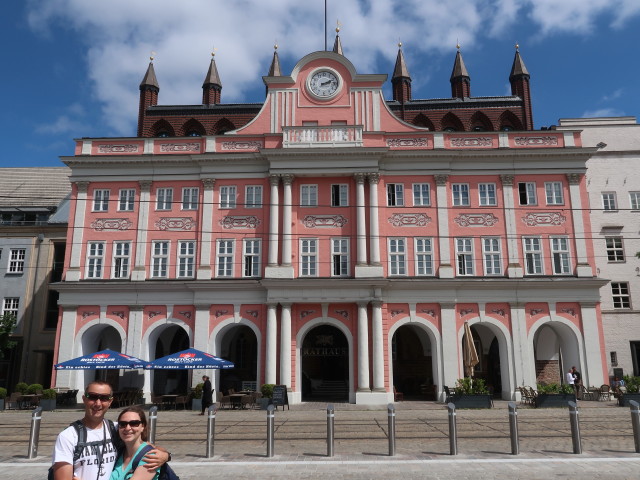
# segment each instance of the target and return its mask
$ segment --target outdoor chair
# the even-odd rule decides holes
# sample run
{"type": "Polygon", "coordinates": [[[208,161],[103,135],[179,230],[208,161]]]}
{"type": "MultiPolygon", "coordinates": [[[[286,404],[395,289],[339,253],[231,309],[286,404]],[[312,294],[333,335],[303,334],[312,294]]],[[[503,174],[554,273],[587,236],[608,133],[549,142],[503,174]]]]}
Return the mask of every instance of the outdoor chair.
{"type": "Polygon", "coordinates": [[[20,408],[20,403],[21,393],[17,392],[13,392],[7,400],[6,403],[6,409],[14,409],[16,410],[20,408]]]}
{"type": "Polygon", "coordinates": [[[598,400],[602,400],[602,401],[606,400],[610,400],[611,394],[609,385],[603,384],[600,388],[599,397],[598,395],[598,400]]]}
{"type": "Polygon", "coordinates": [[[255,403],[255,397],[252,393],[241,398],[241,409],[250,408],[252,408],[255,403]]]}
{"type": "Polygon", "coordinates": [[[156,395],[152,393],[151,396],[151,403],[156,406],[157,406],[159,410],[163,409],[165,405],[162,395],[156,395]]]}
{"type": "MultiPolygon", "coordinates": [[[[584,385],[580,385],[578,394],[577,398],[581,399],[582,400],[594,400],[594,393],[588,390],[584,385]]],[[[596,391],[595,395],[599,395],[596,391]]]]}
{"type": "Polygon", "coordinates": [[[449,387],[445,385],[444,387],[443,385],[443,389],[445,393],[445,402],[446,404],[450,402],[452,394],[451,396],[451,393],[449,387]]]}
{"type": "Polygon", "coordinates": [[[187,407],[187,403],[188,403],[190,399],[190,395],[179,395],[176,399],[176,407],[177,409],[177,405],[182,405],[184,411],[187,407]]]}
{"type": "Polygon", "coordinates": [[[220,392],[217,392],[216,401],[219,405],[219,409],[226,408],[231,408],[231,399],[229,395],[224,395],[220,392]]]}
{"type": "Polygon", "coordinates": [[[394,402],[404,401],[404,397],[402,392],[399,392],[397,391],[395,385],[394,388],[394,402]]]}
{"type": "Polygon", "coordinates": [[[527,388],[523,387],[518,387],[521,397],[520,401],[522,406],[523,405],[532,405],[532,398],[527,388]]]}

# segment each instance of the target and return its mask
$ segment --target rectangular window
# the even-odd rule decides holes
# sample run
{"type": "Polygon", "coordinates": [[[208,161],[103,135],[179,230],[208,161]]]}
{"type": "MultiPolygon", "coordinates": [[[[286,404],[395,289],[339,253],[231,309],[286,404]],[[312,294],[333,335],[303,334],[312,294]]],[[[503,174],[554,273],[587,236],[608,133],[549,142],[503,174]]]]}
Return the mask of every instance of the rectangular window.
{"type": "Polygon", "coordinates": [[[129,277],[130,265],[130,260],[131,242],[114,242],[113,251],[113,257],[112,278],[118,278],[120,279],[129,277]]]}
{"type": "Polygon", "coordinates": [[[404,184],[387,184],[387,206],[404,206],[404,184]]]}
{"type": "Polygon", "coordinates": [[[543,274],[542,253],[541,239],[538,237],[523,237],[523,245],[525,257],[526,270],[526,274],[531,275],[539,275],[543,274]]]}
{"type": "Polygon", "coordinates": [[[221,239],[217,241],[217,277],[232,277],[233,275],[234,241],[229,239],[221,239]]]}
{"type": "Polygon", "coordinates": [[[493,183],[481,183],[478,185],[479,197],[479,201],[481,206],[493,206],[497,205],[496,192],[496,185],[493,183]]]}
{"type": "Polygon", "coordinates": [[[262,207],[262,186],[258,185],[249,185],[245,187],[245,208],[257,208],[262,207]]]}
{"type": "Polygon", "coordinates": [[[470,206],[469,199],[469,184],[452,184],[452,190],[453,206],[470,206]]]}
{"type": "Polygon", "coordinates": [[[6,314],[10,314],[18,318],[19,302],[19,297],[5,297],[3,300],[2,315],[6,314]]]}
{"type": "Polygon", "coordinates": [[[483,257],[484,271],[485,275],[502,275],[501,255],[500,246],[500,238],[483,238],[482,241],[483,257]]]}
{"type": "Polygon", "coordinates": [[[630,199],[630,206],[631,210],[640,210],[640,192],[631,192],[629,193],[630,199]]]}
{"type": "Polygon", "coordinates": [[[430,206],[430,188],[429,184],[423,183],[418,184],[413,184],[413,206],[430,206]]]}
{"type": "Polygon", "coordinates": [[[317,276],[317,239],[300,239],[300,276],[310,277],[317,276]]]}
{"type": "Polygon", "coordinates": [[[182,189],[182,210],[197,210],[199,201],[199,188],[195,187],[186,187],[182,189]]]}
{"type": "Polygon", "coordinates": [[[173,196],[173,188],[158,188],[156,192],[156,210],[171,210],[172,206],[173,196]]]}
{"type": "Polygon", "coordinates": [[[332,276],[337,277],[349,276],[349,242],[347,238],[331,239],[332,276]]]}
{"type": "Polygon", "coordinates": [[[194,276],[196,243],[195,241],[178,241],[178,265],[177,278],[193,278],[194,276]]]}
{"type": "Polygon", "coordinates": [[[227,209],[236,208],[236,186],[220,186],[220,208],[227,209]]]}
{"type": "Polygon", "coordinates": [[[104,242],[89,242],[87,246],[87,278],[102,278],[102,272],[104,256],[104,249],[105,245],[104,242]]]}
{"type": "Polygon", "coordinates": [[[551,248],[553,267],[553,273],[557,275],[565,275],[571,273],[569,257],[569,246],[567,237],[551,237],[551,248]]]}
{"type": "Polygon", "coordinates": [[[421,276],[429,276],[434,274],[433,267],[433,261],[432,238],[415,238],[415,251],[416,275],[421,276]]]}
{"type": "Polygon", "coordinates": [[[134,209],[135,197],[136,189],[121,189],[119,192],[119,196],[118,211],[133,211],[134,209]]]}
{"type": "Polygon", "coordinates": [[[624,262],[625,260],[622,237],[606,237],[606,248],[608,261],[609,263],[620,262],[624,262]]]}
{"type": "Polygon", "coordinates": [[[617,209],[616,196],[615,192],[603,192],[602,195],[603,211],[616,211],[617,209]]]}
{"type": "Polygon", "coordinates": [[[94,196],[93,211],[98,212],[104,212],[108,211],[108,206],[110,191],[105,189],[95,189],[94,192],[94,196]]]}
{"type": "Polygon", "coordinates": [[[331,185],[331,206],[336,207],[341,207],[348,206],[348,185],[344,184],[340,184],[336,185],[331,185]]]}
{"type": "Polygon", "coordinates": [[[564,203],[563,197],[562,186],[562,182],[545,182],[546,204],[549,205],[560,205],[564,203]]]}
{"type": "Polygon", "coordinates": [[[627,282],[611,282],[613,306],[617,309],[627,309],[631,308],[630,301],[629,286],[627,282]]]}
{"type": "Polygon", "coordinates": [[[389,251],[389,275],[406,275],[406,241],[402,238],[391,238],[388,245],[389,251]]]}
{"type": "Polygon", "coordinates": [[[317,197],[317,185],[301,185],[301,206],[306,207],[316,207],[318,202],[317,197]]]}
{"type": "Polygon", "coordinates": [[[152,253],[151,276],[153,278],[166,278],[168,275],[169,251],[169,241],[154,241],[152,244],[152,253]]]}
{"type": "Polygon", "coordinates": [[[10,249],[9,254],[8,270],[6,271],[9,273],[23,273],[24,269],[26,253],[26,249],[10,249]]]}
{"type": "Polygon", "coordinates": [[[243,277],[260,277],[261,269],[261,242],[257,239],[243,239],[243,277]]]}
{"type": "Polygon", "coordinates": [[[520,205],[537,205],[536,194],[536,184],[533,182],[518,182],[519,197],[519,201],[520,205]]]}
{"type": "Polygon", "coordinates": [[[458,276],[469,276],[474,274],[472,239],[470,238],[456,238],[456,249],[457,271],[458,276]]]}

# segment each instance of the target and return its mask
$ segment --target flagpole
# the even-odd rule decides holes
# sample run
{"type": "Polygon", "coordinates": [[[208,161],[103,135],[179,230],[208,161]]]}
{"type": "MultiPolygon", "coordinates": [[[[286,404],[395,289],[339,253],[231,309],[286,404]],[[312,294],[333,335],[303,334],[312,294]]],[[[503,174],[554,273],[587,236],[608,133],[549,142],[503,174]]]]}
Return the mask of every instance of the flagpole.
{"type": "Polygon", "coordinates": [[[327,0],[324,0],[324,35],[325,51],[327,51],[327,0]]]}

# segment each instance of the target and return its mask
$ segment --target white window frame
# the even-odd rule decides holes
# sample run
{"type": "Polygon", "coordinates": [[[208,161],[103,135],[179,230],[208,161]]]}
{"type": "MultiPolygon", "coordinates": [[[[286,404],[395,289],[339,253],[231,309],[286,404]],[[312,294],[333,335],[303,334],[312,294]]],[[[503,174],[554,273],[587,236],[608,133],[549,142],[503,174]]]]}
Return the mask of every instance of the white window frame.
{"type": "Polygon", "coordinates": [[[345,277],[349,276],[349,265],[350,261],[349,254],[349,238],[331,238],[331,277],[345,277]]]}
{"type": "Polygon", "coordinates": [[[231,209],[236,208],[237,203],[237,189],[235,185],[224,185],[220,186],[219,193],[219,201],[220,209],[231,209]]]}
{"type": "Polygon", "coordinates": [[[177,253],[176,278],[194,278],[195,276],[196,240],[180,240],[178,243],[177,253]]]}
{"type": "Polygon", "coordinates": [[[9,252],[9,256],[7,268],[7,273],[12,274],[20,274],[24,273],[25,262],[26,256],[26,249],[18,248],[10,248],[9,252]]]}
{"type": "Polygon", "coordinates": [[[133,188],[129,189],[123,189],[119,190],[118,211],[134,211],[135,205],[135,198],[136,190],[133,188]]]}
{"type": "Polygon", "coordinates": [[[481,240],[482,244],[483,262],[484,274],[487,276],[496,276],[503,275],[502,265],[501,242],[500,237],[483,237],[481,240]]]}
{"type": "Polygon", "coordinates": [[[523,248],[525,263],[525,275],[544,275],[543,245],[541,237],[523,237],[522,241],[523,243],[523,248]]]}
{"type": "Polygon", "coordinates": [[[314,207],[318,206],[318,184],[301,184],[300,187],[300,207],[314,207]]]}
{"type": "Polygon", "coordinates": [[[199,194],[200,192],[198,187],[182,187],[182,199],[181,210],[197,210],[199,202],[199,194]]]}
{"type": "Polygon", "coordinates": [[[518,189],[519,205],[523,206],[526,205],[537,205],[537,194],[536,192],[537,188],[535,182],[518,182],[518,189]],[[523,199],[525,200],[523,203],[523,199]]]}
{"type": "Polygon", "coordinates": [[[300,241],[300,277],[318,277],[318,238],[302,238],[300,241]]]}
{"type": "Polygon", "coordinates": [[[430,197],[431,191],[430,184],[426,183],[412,183],[413,201],[413,206],[431,206],[430,197]]]}
{"type": "Polygon", "coordinates": [[[388,238],[388,254],[389,276],[407,276],[407,257],[406,238],[388,238]]]}
{"type": "Polygon", "coordinates": [[[634,191],[630,192],[629,193],[630,209],[634,211],[636,211],[640,210],[640,192],[634,191]]]}
{"type": "Polygon", "coordinates": [[[386,185],[387,197],[387,206],[395,207],[404,206],[404,184],[400,183],[389,183],[386,185]]]}
{"type": "Polygon", "coordinates": [[[605,244],[607,256],[608,263],[622,263],[626,262],[625,257],[623,239],[623,237],[619,236],[606,236],[605,239],[605,244]]]}
{"type": "Polygon", "coordinates": [[[98,241],[96,242],[87,242],[87,249],[86,272],[86,278],[91,278],[96,279],[103,278],[104,259],[106,246],[104,241],[98,241]]]}
{"type": "Polygon", "coordinates": [[[611,282],[612,298],[612,304],[614,309],[631,309],[631,297],[629,289],[629,282],[611,282]]]}
{"type": "Polygon", "coordinates": [[[562,182],[558,181],[551,182],[545,182],[546,205],[564,205],[563,190],[563,186],[562,182]]]}
{"type": "Polygon", "coordinates": [[[170,246],[170,241],[164,240],[157,240],[152,242],[151,249],[151,278],[168,278],[169,272],[170,246]]]}
{"type": "Polygon", "coordinates": [[[434,276],[433,253],[433,239],[430,237],[415,237],[414,242],[415,270],[415,276],[434,276]]]}
{"type": "Polygon", "coordinates": [[[263,206],[263,187],[260,185],[246,185],[245,188],[245,208],[259,208],[263,206]]]}
{"type": "Polygon", "coordinates": [[[109,189],[95,189],[93,192],[93,212],[107,212],[109,207],[109,203],[110,191],[109,189]]]}
{"type": "Polygon", "coordinates": [[[618,211],[617,200],[615,192],[602,192],[601,196],[602,200],[603,211],[608,212],[613,212],[618,211]]]}
{"type": "Polygon", "coordinates": [[[20,297],[4,297],[2,307],[2,311],[1,315],[9,314],[13,314],[17,320],[18,316],[20,303],[20,297]]]}
{"type": "Polygon", "coordinates": [[[452,199],[452,206],[470,206],[469,184],[465,183],[451,183],[452,199]]]}
{"type": "Polygon", "coordinates": [[[112,256],[113,256],[111,272],[111,277],[115,279],[125,279],[129,278],[131,261],[131,241],[113,241],[113,249],[112,256]]]}
{"type": "Polygon", "coordinates": [[[552,269],[554,275],[567,275],[571,274],[571,268],[570,249],[569,238],[565,236],[552,236],[550,239],[550,245],[552,261],[552,269]]]}
{"type": "Polygon", "coordinates": [[[348,206],[348,184],[331,184],[331,207],[344,207],[348,206]]]}
{"type": "Polygon", "coordinates": [[[455,238],[456,268],[457,276],[474,276],[473,238],[469,237],[459,237],[455,238]]]}
{"type": "Polygon", "coordinates": [[[234,239],[218,239],[216,243],[216,277],[221,278],[232,278],[234,275],[234,263],[235,241],[234,239]]]}
{"type": "Polygon", "coordinates": [[[497,189],[495,183],[478,183],[479,206],[497,206],[497,189]]]}
{"type": "Polygon", "coordinates": [[[243,263],[242,267],[243,271],[243,277],[248,278],[256,278],[261,276],[261,239],[243,239],[243,263]]]}
{"type": "Polygon", "coordinates": [[[156,189],[156,210],[168,211],[172,209],[173,197],[173,188],[169,187],[160,187],[156,189]]]}

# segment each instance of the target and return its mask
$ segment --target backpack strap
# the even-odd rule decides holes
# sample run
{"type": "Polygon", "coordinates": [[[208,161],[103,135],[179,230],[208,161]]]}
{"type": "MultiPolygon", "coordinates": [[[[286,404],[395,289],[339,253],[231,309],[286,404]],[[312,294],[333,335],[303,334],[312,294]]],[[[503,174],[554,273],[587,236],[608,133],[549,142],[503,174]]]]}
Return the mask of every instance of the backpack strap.
{"type": "Polygon", "coordinates": [[[70,424],[76,431],[78,437],[78,441],[74,449],[73,458],[74,463],[79,459],[85,446],[87,437],[87,431],[85,426],[82,420],[76,420],[70,424]]]}
{"type": "Polygon", "coordinates": [[[128,478],[133,475],[133,474],[137,468],[140,461],[148,452],[154,449],[155,448],[151,445],[147,444],[136,455],[132,460],[131,465],[131,467],[127,475],[127,479],[128,478]]]}

